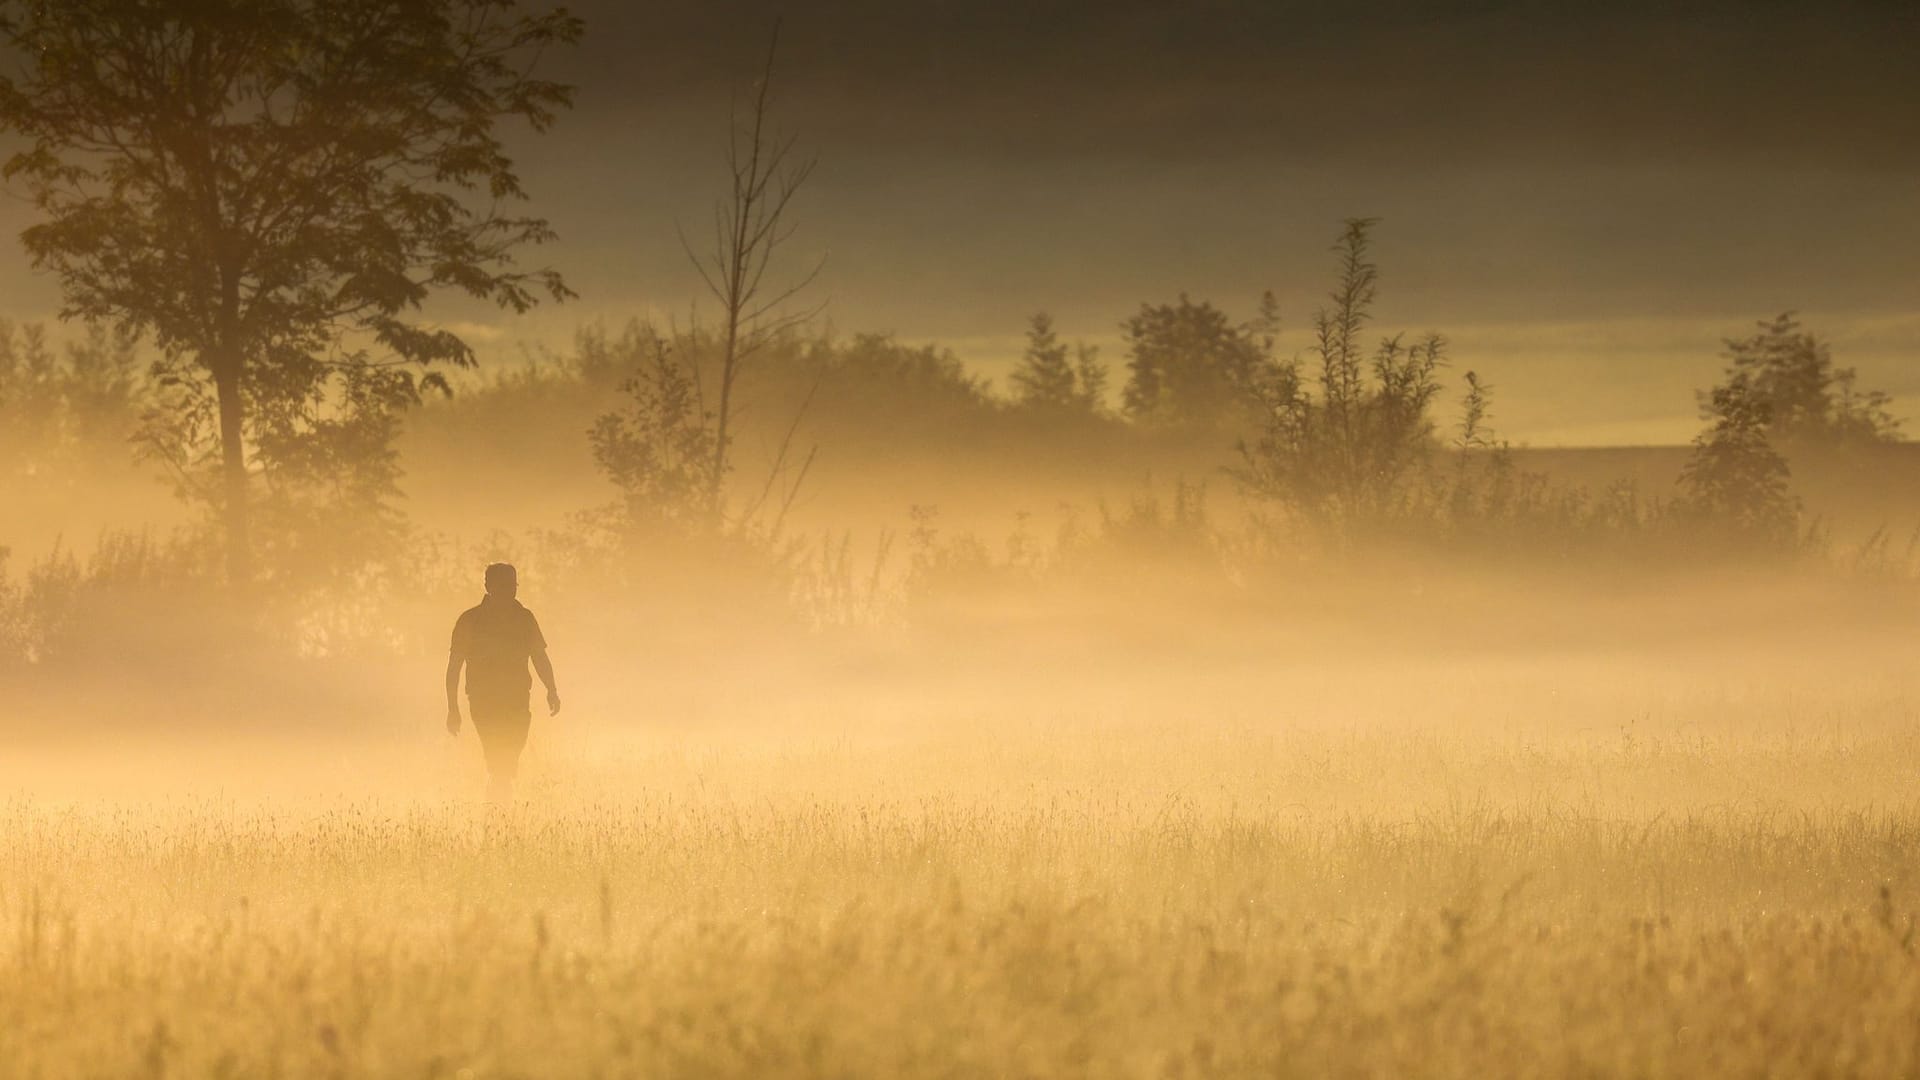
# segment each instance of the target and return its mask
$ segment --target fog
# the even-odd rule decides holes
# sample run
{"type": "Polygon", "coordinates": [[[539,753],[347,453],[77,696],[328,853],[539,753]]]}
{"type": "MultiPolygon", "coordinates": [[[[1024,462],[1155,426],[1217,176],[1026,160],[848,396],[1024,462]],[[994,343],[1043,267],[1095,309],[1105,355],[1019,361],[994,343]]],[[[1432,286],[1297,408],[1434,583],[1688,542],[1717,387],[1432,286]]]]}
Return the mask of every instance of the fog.
{"type": "MultiPolygon", "coordinates": [[[[1102,395],[1036,329],[1026,381],[991,387],[947,349],[806,325],[774,338],[742,377],[718,515],[700,483],[712,416],[667,408],[677,377],[714,385],[712,328],[594,326],[540,363],[467,372],[310,474],[298,458],[261,467],[253,579],[236,588],[204,475],[156,461],[151,406],[132,352],[78,346],[7,367],[0,636],[3,984],[27,1020],[0,1028],[0,1056],[61,1076],[148,1070],[467,1075],[713,1072],[726,1075],[1241,1075],[1240,1062],[1350,1075],[1703,1074],[1735,1062],[1818,1075],[1818,1046],[1845,1046],[1866,1072],[1911,1072],[1912,926],[1916,683],[1909,642],[1920,579],[1920,456],[1799,330],[1762,330],[1756,340],[1827,379],[1810,399],[1766,382],[1798,427],[1763,428],[1725,371],[1696,445],[1529,450],[1500,438],[1498,387],[1475,405],[1463,364],[1426,370],[1402,351],[1364,381],[1357,440],[1341,441],[1319,394],[1248,326],[1181,305],[1144,312],[1102,395]],[[543,632],[563,707],[550,717],[539,692],[510,802],[491,791],[474,718],[449,735],[442,686],[456,617],[481,600],[484,567],[506,560],[543,632]],[[1218,415],[1169,423],[1123,358],[1249,360],[1248,383],[1174,382],[1218,415]],[[1214,327],[1167,351],[1165,327],[1214,327]]],[[[11,358],[39,356],[15,327],[11,358]]]]}
{"type": "Polygon", "coordinates": [[[20,253],[0,274],[0,1062],[19,1075],[954,1077],[1916,1075],[1920,670],[1909,659],[1920,588],[1920,446],[1908,439],[1917,377],[1914,13],[1901,5],[1209,4],[817,4],[778,23],[763,3],[586,4],[585,17],[494,0],[12,5],[0,22],[0,132],[20,253]]]}
{"type": "MultiPolygon", "coordinates": [[[[619,782],[608,762],[714,738],[818,750],[1068,728],[1102,741],[1123,732],[1260,731],[1273,738],[1489,738],[1528,745],[1606,742],[1632,731],[1742,734],[1884,710],[1910,693],[1901,637],[1914,590],[1917,459],[1903,443],[1800,455],[1793,482],[1802,515],[1786,547],[1756,550],[1675,516],[1688,448],[1505,451],[1532,508],[1319,526],[1247,491],[1232,430],[1151,428],[1109,414],[1066,415],[1008,405],[936,352],[883,343],[794,342],[770,366],[743,389],[735,507],[773,482],[781,518],[710,537],[628,517],[589,444],[588,427],[630,401],[619,384],[641,366],[642,337],[591,330],[572,353],[532,369],[483,373],[408,413],[397,443],[404,515],[374,539],[321,513],[288,520],[261,589],[237,602],[218,574],[218,538],[120,443],[72,444],[10,480],[7,573],[8,784],[39,796],[476,798],[482,770],[473,737],[442,732],[439,678],[454,617],[482,597],[481,567],[500,560],[519,566],[522,600],[541,619],[565,699],[563,713],[534,720],[528,771],[535,793],[619,782]],[[804,476],[773,470],[773,448],[791,430],[812,456],[804,476]],[[1642,502],[1635,522],[1603,517],[1591,508],[1621,489],[1642,502]]],[[[1439,436],[1409,484],[1440,484],[1484,463],[1439,436]]]]}

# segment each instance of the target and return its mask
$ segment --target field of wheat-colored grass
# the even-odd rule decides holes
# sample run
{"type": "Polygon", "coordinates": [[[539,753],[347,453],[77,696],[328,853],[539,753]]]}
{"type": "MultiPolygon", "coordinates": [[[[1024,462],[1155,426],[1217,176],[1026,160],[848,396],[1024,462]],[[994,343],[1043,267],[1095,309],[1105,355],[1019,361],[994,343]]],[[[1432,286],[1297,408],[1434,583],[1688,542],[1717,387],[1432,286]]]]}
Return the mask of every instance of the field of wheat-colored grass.
{"type": "MultiPolygon", "coordinates": [[[[1061,1076],[1910,1075],[1920,1068],[1919,740],[1900,680],[1797,698],[1737,683],[1680,692],[1592,683],[1575,696],[1559,674],[1530,685],[1443,686],[1412,719],[1317,725],[1157,706],[1130,716],[948,717],[946,722],[613,734],[548,727],[511,813],[470,800],[477,760],[403,747],[379,768],[414,769],[422,785],[276,793],[264,751],[227,768],[227,795],[170,796],[151,787],[75,798],[29,783],[0,814],[0,1052],[7,1076],[1061,1076]],[[1506,693],[1505,703],[1464,716],[1480,696],[1506,693]]],[[[282,749],[278,760],[349,761],[355,752],[282,749]]]]}

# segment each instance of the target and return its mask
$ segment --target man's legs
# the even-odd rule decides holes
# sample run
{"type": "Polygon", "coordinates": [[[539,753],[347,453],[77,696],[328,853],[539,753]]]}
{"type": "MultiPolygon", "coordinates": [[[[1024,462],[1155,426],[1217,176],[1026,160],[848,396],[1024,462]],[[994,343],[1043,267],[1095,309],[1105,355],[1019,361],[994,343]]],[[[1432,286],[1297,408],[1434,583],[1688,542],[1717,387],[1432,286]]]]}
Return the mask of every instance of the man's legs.
{"type": "Polygon", "coordinates": [[[519,757],[525,745],[530,725],[530,712],[524,702],[504,707],[478,702],[470,702],[473,724],[482,745],[489,774],[488,796],[490,801],[503,804],[511,801],[513,784],[516,777],[519,757]]]}

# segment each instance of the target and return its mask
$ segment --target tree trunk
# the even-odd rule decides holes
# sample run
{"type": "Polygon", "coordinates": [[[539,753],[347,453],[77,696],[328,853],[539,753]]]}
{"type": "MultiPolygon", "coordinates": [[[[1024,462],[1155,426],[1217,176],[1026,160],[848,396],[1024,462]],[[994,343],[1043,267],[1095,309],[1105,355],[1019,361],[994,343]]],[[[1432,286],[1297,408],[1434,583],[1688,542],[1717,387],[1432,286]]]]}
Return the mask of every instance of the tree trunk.
{"type": "Polygon", "coordinates": [[[719,400],[715,426],[715,445],[709,480],[709,523],[716,533],[724,527],[724,495],[729,453],[729,429],[731,417],[731,396],[737,360],[739,321],[737,305],[730,305],[725,346],[719,382],[719,400]]]}
{"type": "Polygon", "coordinates": [[[223,486],[222,516],[226,535],[226,557],[229,585],[236,592],[245,592],[251,584],[252,576],[248,496],[248,480],[243,432],[244,407],[241,397],[240,365],[237,357],[220,357],[213,367],[219,409],[223,486]]]}

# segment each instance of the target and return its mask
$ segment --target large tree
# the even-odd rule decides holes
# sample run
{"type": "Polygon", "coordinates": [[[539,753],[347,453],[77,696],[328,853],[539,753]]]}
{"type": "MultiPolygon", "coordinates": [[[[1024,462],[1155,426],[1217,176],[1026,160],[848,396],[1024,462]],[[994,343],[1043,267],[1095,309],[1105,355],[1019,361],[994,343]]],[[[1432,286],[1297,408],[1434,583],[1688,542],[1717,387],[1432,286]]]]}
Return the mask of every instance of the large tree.
{"type": "Polygon", "coordinates": [[[0,31],[19,59],[19,71],[0,81],[0,123],[26,140],[5,164],[5,177],[24,185],[44,219],[22,234],[33,263],[55,275],[64,289],[63,316],[114,323],[150,336],[162,353],[155,372],[182,409],[202,409],[217,423],[221,506],[230,576],[238,587],[250,581],[249,436],[285,427],[286,416],[261,416],[289,402],[304,402],[345,368],[349,391],[372,378],[408,393],[442,380],[430,365],[473,363],[466,340],[421,316],[422,302],[439,289],[457,290],[516,311],[570,294],[555,271],[517,266],[515,250],[551,238],[546,220],[513,212],[525,196],[499,127],[512,119],[544,131],[571,101],[570,87],[532,75],[543,50],[577,41],[582,24],[563,9],[529,13],[510,0],[15,0],[0,3],[0,31]]]}

